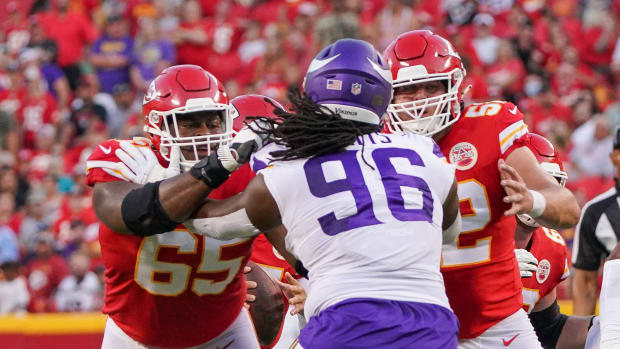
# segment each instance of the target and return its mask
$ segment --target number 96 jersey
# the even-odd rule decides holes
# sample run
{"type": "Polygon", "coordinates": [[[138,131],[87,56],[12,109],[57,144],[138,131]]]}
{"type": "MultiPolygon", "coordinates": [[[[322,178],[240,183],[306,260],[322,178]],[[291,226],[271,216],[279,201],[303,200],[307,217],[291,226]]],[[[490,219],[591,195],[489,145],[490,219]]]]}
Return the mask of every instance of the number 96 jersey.
{"type": "Polygon", "coordinates": [[[463,115],[438,144],[448,161],[456,167],[462,224],[462,230],[454,244],[442,246],[442,272],[444,276],[447,295],[460,323],[459,339],[475,338],[496,323],[516,312],[522,305],[520,274],[514,253],[514,243],[515,217],[504,216],[504,212],[511,207],[502,201],[506,193],[500,183],[498,159],[505,159],[515,149],[523,145],[523,139],[527,133],[527,127],[522,120],[523,116],[511,102],[491,102],[470,105],[463,111],[463,115]]]}
{"type": "MultiPolygon", "coordinates": [[[[128,336],[145,345],[160,347],[190,347],[204,343],[216,337],[230,326],[241,311],[245,296],[245,285],[242,272],[251,250],[252,239],[237,239],[221,241],[191,233],[181,225],[173,231],[162,234],[145,237],[117,233],[100,223],[99,237],[105,268],[105,299],[103,309],[128,336]]],[[[117,140],[108,140],[99,145],[89,158],[87,164],[96,165],[98,161],[121,162],[114,154],[119,147],[117,140]]],[[[87,170],[87,183],[93,187],[96,183],[116,181],[121,179],[99,167],[93,166],[87,170]]],[[[229,180],[209,196],[219,198],[222,191],[239,181],[229,180]]],[[[160,158],[162,166],[168,165],[160,158]]],[[[239,190],[228,190],[235,194],[239,190]]]]}
{"type": "Polygon", "coordinates": [[[449,309],[439,268],[442,237],[443,204],[454,181],[454,168],[447,163],[435,143],[429,138],[416,135],[391,135],[374,133],[363,136],[343,151],[310,158],[270,163],[260,157],[277,149],[276,145],[265,147],[254,156],[253,167],[270,165],[259,171],[277,204],[284,224],[288,231],[285,240],[287,249],[302,262],[309,272],[309,292],[305,307],[305,314],[307,318],[336,303],[350,298],[374,298],[436,304],[449,309]]]}

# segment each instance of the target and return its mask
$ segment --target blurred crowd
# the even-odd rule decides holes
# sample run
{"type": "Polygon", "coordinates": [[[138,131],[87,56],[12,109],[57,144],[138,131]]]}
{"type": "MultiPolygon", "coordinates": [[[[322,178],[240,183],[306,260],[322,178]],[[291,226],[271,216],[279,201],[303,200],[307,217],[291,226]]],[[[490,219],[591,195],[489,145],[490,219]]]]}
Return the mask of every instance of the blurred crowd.
{"type": "Polygon", "coordinates": [[[367,40],[381,50],[400,33],[414,29],[430,29],[450,39],[467,65],[467,103],[497,99],[513,101],[525,115],[530,130],[549,137],[559,150],[569,174],[569,186],[583,203],[613,185],[614,171],[608,159],[612,141],[610,132],[620,121],[620,0],[213,0],[19,0],[0,3],[0,265],[0,314],[9,312],[86,311],[98,310],[102,304],[103,270],[97,237],[98,223],[91,204],[90,189],[85,183],[85,159],[99,142],[109,138],[127,138],[142,134],[141,99],[151,80],[168,65],[189,63],[202,66],[224,82],[230,97],[248,93],[262,93],[286,104],[286,90],[293,86],[300,86],[309,60],[323,47],[343,36],[367,40]]]}

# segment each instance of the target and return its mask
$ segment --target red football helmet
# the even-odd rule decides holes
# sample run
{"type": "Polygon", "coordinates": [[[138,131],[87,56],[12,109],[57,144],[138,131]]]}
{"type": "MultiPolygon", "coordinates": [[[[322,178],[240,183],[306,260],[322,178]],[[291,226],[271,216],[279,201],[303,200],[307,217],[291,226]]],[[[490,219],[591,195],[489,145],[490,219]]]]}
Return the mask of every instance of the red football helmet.
{"type": "Polygon", "coordinates": [[[211,74],[199,66],[191,65],[178,65],[167,68],[151,82],[143,100],[142,114],[145,124],[144,129],[153,144],[167,161],[169,160],[170,146],[193,147],[194,159],[186,159],[182,154],[181,165],[185,168],[189,168],[199,161],[198,152],[199,148],[211,150],[211,145],[219,145],[231,143],[232,135],[232,117],[228,103],[228,98],[222,84],[211,74]],[[200,111],[216,111],[221,113],[222,133],[187,137],[179,136],[177,117],[180,114],[197,112],[200,111]]]}
{"type": "MultiPolygon", "coordinates": [[[[567,174],[564,170],[562,162],[552,143],[543,136],[533,133],[529,133],[525,140],[525,145],[532,151],[542,168],[559,182],[561,186],[565,186],[567,179],[567,174]]],[[[518,214],[517,216],[520,221],[526,225],[533,227],[538,227],[539,225],[532,217],[526,214],[518,214]]]]}
{"type": "Polygon", "coordinates": [[[441,95],[402,103],[391,103],[387,109],[388,119],[386,125],[390,132],[400,132],[407,131],[429,136],[437,133],[457,121],[461,113],[461,105],[462,97],[460,88],[466,73],[460,57],[450,42],[442,37],[427,30],[416,30],[401,34],[384,50],[383,57],[388,63],[393,75],[393,88],[434,81],[443,81],[447,89],[446,93],[441,95]],[[427,108],[436,107],[433,115],[425,115],[427,108]]]}
{"type": "Polygon", "coordinates": [[[559,157],[559,156],[552,143],[543,136],[533,133],[529,133],[526,139],[526,146],[530,149],[537,159],[541,167],[558,181],[560,185],[565,186],[567,179],[567,174],[564,170],[562,162],[559,157]]]}
{"type": "Polygon", "coordinates": [[[262,116],[271,118],[275,118],[277,117],[274,112],[274,108],[279,108],[283,110],[285,109],[280,103],[273,99],[263,95],[249,94],[247,95],[242,95],[234,98],[230,101],[233,124],[233,135],[235,135],[240,129],[244,127],[244,122],[248,116],[262,116]]]}

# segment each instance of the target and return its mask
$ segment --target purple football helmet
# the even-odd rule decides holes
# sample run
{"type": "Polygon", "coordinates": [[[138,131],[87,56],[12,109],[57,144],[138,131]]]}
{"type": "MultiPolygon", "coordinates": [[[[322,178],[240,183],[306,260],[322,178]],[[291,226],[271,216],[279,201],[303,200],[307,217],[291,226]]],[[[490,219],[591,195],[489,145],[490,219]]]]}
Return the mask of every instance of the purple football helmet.
{"type": "Polygon", "coordinates": [[[392,75],[381,55],[371,44],[361,40],[347,39],[341,39],[323,49],[312,61],[309,67],[304,80],[304,90],[311,100],[318,104],[325,106],[345,119],[376,125],[380,125],[382,117],[392,99],[392,75]]]}

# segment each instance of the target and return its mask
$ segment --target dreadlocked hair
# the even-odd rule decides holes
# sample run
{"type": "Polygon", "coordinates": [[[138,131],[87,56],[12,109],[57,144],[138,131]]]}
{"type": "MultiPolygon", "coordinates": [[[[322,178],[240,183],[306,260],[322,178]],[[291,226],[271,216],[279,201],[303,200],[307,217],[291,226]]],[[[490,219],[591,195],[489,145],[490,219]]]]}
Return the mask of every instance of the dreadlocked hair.
{"type": "Polygon", "coordinates": [[[269,139],[277,144],[285,146],[285,150],[278,150],[270,153],[274,161],[285,161],[311,157],[343,151],[345,147],[354,143],[358,136],[380,131],[381,126],[362,123],[345,119],[326,107],[315,103],[304,93],[302,94],[298,88],[292,88],[288,93],[288,97],[292,105],[291,112],[277,108],[273,110],[278,118],[274,119],[257,116],[248,117],[246,123],[255,120],[260,120],[256,133],[267,135],[269,139]]]}

